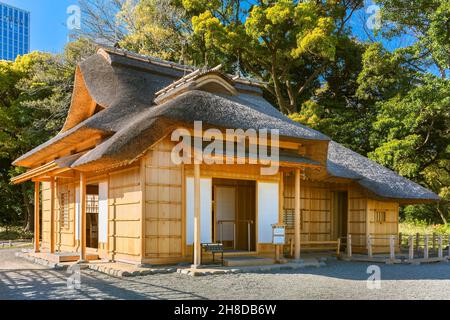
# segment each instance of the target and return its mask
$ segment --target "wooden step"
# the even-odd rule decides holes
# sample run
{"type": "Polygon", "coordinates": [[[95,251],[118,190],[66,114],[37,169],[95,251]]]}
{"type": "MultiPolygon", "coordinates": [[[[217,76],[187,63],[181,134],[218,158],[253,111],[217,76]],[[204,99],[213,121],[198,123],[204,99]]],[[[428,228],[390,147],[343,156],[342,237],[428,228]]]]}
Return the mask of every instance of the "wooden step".
{"type": "Polygon", "coordinates": [[[253,266],[257,266],[270,265],[275,264],[275,260],[271,258],[240,256],[242,257],[225,257],[224,260],[224,265],[230,267],[234,267],[253,266]]]}
{"type": "MultiPolygon", "coordinates": [[[[78,254],[69,254],[65,255],[61,255],[59,258],[60,261],[58,262],[72,262],[77,261],[80,259],[80,255],[78,254]]],[[[99,260],[99,255],[97,254],[86,253],[86,260],[91,261],[99,260]]]]}
{"type": "MultiPolygon", "coordinates": [[[[77,262],[80,258],[80,254],[78,253],[67,252],[63,252],[61,253],[53,253],[55,254],[47,253],[40,253],[34,254],[36,257],[50,261],[54,263],[73,262],[77,262]]],[[[86,255],[86,259],[89,261],[99,260],[99,258],[98,254],[94,254],[88,253],[86,255]]]]}

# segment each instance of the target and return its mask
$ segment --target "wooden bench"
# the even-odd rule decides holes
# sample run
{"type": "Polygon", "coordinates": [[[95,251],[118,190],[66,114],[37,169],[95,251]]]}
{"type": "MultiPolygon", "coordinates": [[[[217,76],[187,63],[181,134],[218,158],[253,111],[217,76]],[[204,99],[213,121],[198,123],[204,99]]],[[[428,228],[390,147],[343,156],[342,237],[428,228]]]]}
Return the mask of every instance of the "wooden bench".
{"type": "Polygon", "coordinates": [[[221,261],[222,267],[224,264],[224,251],[223,244],[221,243],[202,243],[201,246],[202,250],[201,251],[201,261],[203,261],[203,252],[208,252],[212,253],[213,259],[213,264],[215,261],[215,254],[217,253],[221,253],[221,261]]]}
{"type": "MultiPolygon", "coordinates": [[[[316,250],[320,251],[329,250],[336,250],[336,253],[338,257],[340,254],[341,241],[342,240],[338,239],[334,241],[301,241],[300,243],[300,247],[307,246],[311,246],[305,249],[309,250],[316,250]]],[[[290,255],[293,256],[294,254],[294,247],[295,245],[293,240],[291,239],[289,244],[290,246],[290,255]]]]}

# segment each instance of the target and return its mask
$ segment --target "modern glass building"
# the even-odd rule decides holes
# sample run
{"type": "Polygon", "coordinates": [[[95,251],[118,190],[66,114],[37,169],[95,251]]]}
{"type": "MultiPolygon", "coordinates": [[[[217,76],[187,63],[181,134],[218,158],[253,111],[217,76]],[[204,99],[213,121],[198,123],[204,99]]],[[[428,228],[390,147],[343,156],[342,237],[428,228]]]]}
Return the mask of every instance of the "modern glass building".
{"type": "Polygon", "coordinates": [[[15,60],[18,55],[23,55],[29,53],[30,47],[30,14],[28,11],[22,10],[0,2],[0,60],[15,60]]]}

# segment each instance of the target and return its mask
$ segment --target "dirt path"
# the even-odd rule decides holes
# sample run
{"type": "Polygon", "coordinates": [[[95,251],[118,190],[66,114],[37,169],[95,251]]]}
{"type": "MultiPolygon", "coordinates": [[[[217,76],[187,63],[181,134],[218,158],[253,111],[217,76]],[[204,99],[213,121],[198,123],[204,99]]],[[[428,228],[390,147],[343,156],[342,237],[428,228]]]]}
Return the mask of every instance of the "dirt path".
{"type": "Polygon", "coordinates": [[[46,269],[46,267],[35,264],[25,260],[17,258],[15,254],[19,249],[0,249],[0,271],[7,270],[18,270],[37,269],[35,270],[42,269],[46,269]]]}
{"type": "Polygon", "coordinates": [[[194,277],[178,274],[163,274],[132,278],[116,278],[90,270],[82,270],[80,289],[68,289],[67,280],[70,275],[65,271],[50,270],[14,256],[15,249],[12,250],[0,250],[0,299],[138,299],[213,299],[217,300],[278,299],[348,299],[352,300],[363,299],[443,299],[450,300],[450,263],[440,263],[425,265],[378,265],[381,273],[381,289],[370,289],[367,285],[369,264],[334,261],[329,261],[326,267],[318,268],[308,268],[292,271],[273,273],[260,273],[221,275],[201,277],[194,277]]]}

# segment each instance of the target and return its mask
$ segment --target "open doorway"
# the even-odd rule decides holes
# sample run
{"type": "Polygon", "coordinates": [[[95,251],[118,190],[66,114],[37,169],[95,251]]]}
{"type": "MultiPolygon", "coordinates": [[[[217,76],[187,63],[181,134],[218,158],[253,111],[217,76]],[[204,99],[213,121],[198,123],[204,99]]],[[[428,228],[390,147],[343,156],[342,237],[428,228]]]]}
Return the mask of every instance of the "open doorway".
{"type": "Polygon", "coordinates": [[[215,242],[223,243],[225,249],[229,250],[244,251],[256,251],[256,182],[243,180],[217,179],[213,179],[213,233],[215,242]]]}
{"type": "Polygon", "coordinates": [[[348,211],[348,192],[344,191],[336,191],[332,193],[333,197],[333,210],[334,230],[335,238],[343,238],[347,236],[348,211]]]}
{"type": "Polygon", "coordinates": [[[86,246],[90,248],[98,249],[99,245],[98,237],[99,215],[99,184],[93,184],[91,185],[87,185],[86,190],[86,246]]]}

